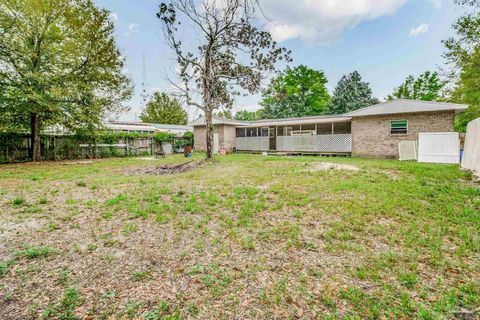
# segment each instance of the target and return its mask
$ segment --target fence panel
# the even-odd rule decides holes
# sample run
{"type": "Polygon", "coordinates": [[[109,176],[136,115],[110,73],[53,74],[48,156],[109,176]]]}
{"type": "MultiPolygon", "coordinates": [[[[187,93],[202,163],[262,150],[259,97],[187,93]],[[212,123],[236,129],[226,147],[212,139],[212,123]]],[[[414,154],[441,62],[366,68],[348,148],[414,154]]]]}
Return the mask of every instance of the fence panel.
{"type": "MultiPolygon", "coordinates": [[[[75,159],[117,157],[141,155],[153,155],[157,151],[162,149],[162,143],[156,141],[151,137],[127,138],[120,138],[112,143],[97,143],[93,140],[85,138],[80,138],[76,136],[58,136],[46,135],[41,137],[41,150],[42,160],[47,161],[75,159]]],[[[0,134],[0,163],[12,163],[29,161],[31,158],[29,151],[31,147],[31,137],[26,134],[0,134]]],[[[182,147],[190,142],[188,139],[179,138],[172,141],[171,145],[182,147]]]]}
{"type": "Polygon", "coordinates": [[[350,134],[330,134],[328,135],[310,135],[288,136],[281,136],[277,137],[277,151],[302,152],[314,152],[349,153],[352,149],[352,140],[350,134]]]}
{"type": "Polygon", "coordinates": [[[269,149],[269,137],[240,137],[236,138],[236,146],[237,150],[244,151],[268,151],[269,149]]]}

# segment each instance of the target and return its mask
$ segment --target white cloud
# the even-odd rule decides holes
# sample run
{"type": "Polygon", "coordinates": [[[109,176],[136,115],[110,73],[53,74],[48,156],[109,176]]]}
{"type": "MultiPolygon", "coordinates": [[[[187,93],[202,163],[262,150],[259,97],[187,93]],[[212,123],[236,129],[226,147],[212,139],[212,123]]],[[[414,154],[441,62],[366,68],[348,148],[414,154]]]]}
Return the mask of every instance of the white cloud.
{"type": "Polygon", "coordinates": [[[270,21],[267,21],[267,27],[277,41],[282,41],[295,38],[311,42],[327,42],[338,38],[346,29],[354,27],[362,21],[374,19],[382,16],[394,14],[397,10],[405,4],[407,0],[293,0],[264,0],[262,3],[263,10],[270,21]]]}
{"type": "Polygon", "coordinates": [[[117,21],[118,19],[118,15],[115,13],[111,13],[110,12],[109,17],[112,21],[117,21]]]}
{"type": "Polygon", "coordinates": [[[136,23],[131,23],[128,28],[128,30],[129,31],[125,32],[125,36],[127,36],[127,37],[135,33],[139,32],[139,29],[140,25],[136,23]]]}
{"type": "Polygon", "coordinates": [[[428,32],[429,28],[429,24],[423,23],[417,27],[410,30],[410,36],[417,36],[423,33],[428,32]]]}

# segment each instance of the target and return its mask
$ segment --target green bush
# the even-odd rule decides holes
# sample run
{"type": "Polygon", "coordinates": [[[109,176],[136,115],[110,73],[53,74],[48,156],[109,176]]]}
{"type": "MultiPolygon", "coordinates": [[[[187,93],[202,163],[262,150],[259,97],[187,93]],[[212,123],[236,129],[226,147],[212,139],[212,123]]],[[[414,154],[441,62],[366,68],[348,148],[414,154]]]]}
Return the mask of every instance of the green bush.
{"type": "Polygon", "coordinates": [[[158,142],[173,142],[173,141],[176,137],[176,135],[171,133],[164,132],[160,132],[153,135],[153,139],[158,142]]]}

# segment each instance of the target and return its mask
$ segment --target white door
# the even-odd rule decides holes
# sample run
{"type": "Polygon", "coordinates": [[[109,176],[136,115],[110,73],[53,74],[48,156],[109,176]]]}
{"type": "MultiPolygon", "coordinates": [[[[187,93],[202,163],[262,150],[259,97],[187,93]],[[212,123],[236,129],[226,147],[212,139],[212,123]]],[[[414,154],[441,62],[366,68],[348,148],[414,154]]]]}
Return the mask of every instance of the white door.
{"type": "Polygon", "coordinates": [[[458,164],[460,161],[460,143],[459,134],[454,132],[445,132],[443,133],[419,133],[418,150],[418,162],[441,163],[447,163],[458,164]]]}
{"type": "Polygon", "coordinates": [[[219,152],[219,135],[218,133],[214,133],[213,136],[213,154],[218,154],[219,152]]]}

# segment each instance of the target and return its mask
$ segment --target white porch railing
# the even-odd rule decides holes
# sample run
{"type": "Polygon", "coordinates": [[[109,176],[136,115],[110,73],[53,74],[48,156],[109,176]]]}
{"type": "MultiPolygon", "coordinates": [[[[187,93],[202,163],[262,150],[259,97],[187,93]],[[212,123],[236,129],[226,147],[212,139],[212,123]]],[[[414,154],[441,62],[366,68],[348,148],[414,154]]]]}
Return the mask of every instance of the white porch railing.
{"type": "Polygon", "coordinates": [[[352,141],[351,134],[331,134],[327,135],[313,135],[291,136],[281,136],[277,137],[277,151],[290,151],[321,152],[344,153],[351,152],[352,148],[352,141]]]}
{"type": "Polygon", "coordinates": [[[236,146],[237,150],[244,151],[268,151],[269,149],[269,137],[237,137],[236,140],[236,146]]]}
{"type": "MultiPolygon", "coordinates": [[[[291,152],[314,152],[337,153],[350,153],[352,150],[352,139],[351,134],[330,134],[328,135],[310,135],[288,136],[280,136],[276,138],[276,151],[291,152]]],[[[236,140],[236,149],[242,151],[268,151],[270,147],[269,138],[267,137],[238,137],[236,140]]]]}

